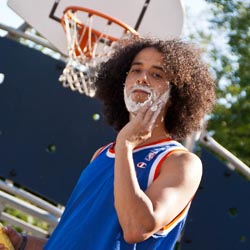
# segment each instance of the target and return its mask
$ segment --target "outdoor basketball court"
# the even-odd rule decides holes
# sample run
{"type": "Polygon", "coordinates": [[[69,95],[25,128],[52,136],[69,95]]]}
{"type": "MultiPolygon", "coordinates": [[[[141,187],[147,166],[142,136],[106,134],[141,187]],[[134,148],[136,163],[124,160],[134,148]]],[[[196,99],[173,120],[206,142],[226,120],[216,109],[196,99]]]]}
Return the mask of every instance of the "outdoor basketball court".
{"type": "MultiPolygon", "coordinates": [[[[0,178],[9,180],[0,182],[1,201],[21,208],[51,224],[48,232],[42,232],[35,228],[24,225],[3,213],[0,218],[20,226],[26,226],[26,230],[33,230],[34,235],[48,237],[55,227],[63,209],[56,204],[64,205],[80,173],[97,147],[114,137],[114,132],[102,121],[100,106],[93,96],[91,85],[94,75],[93,70],[96,64],[105,59],[113,43],[125,36],[153,36],[165,39],[177,38],[182,36],[185,19],[182,0],[33,0],[8,0],[7,4],[19,16],[65,58],[67,62],[53,59],[35,50],[7,38],[0,38],[3,59],[0,69],[0,108],[1,112],[0,143],[2,155],[0,159],[0,178]],[[31,208],[9,195],[10,193],[31,201],[35,205],[31,208]],[[9,186],[9,181],[26,187],[31,193],[9,186]],[[69,88],[76,93],[63,89],[59,82],[59,77],[63,86],[69,88]],[[87,126],[88,132],[84,131],[87,126]]],[[[187,221],[181,247],[182,250],[213,249],[215,243],[223,249],[236,250],[249,249],[249,223],[243,223],[250,217],[244,202],[249,201],[249,184],[202,147],[201,157],[204,167],[204,177],[187,221]],[[215,223],[218,231],[213,232],[215,223]],[[245,194],[244,201],[239,194],[245,194]]],[[[206,134],[200,144],[207,146],[223,156],[225,151],[206,134]]],[[[237,163],[230,155],[226,155],[233,165],[237,163]]],[[[238,172],[249,174],[249,169],[238,172]]]]}

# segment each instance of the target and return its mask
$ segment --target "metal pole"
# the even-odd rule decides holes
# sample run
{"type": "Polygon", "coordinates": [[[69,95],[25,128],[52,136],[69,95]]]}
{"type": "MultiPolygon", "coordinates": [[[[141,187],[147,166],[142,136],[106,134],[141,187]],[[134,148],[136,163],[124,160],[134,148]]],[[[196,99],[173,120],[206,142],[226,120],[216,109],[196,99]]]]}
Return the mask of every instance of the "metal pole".
{"type": "Polygon", "coordinates": [[[48,48],[57,52],[61,54],[61,52],[45,39],[41,37],[37,36],[34,35],[29,33],[29,34],[23,32],[15,29],[11,27],[5,25],[1,23],[0,24],[0,29],[4,30],[8,32],[9,32],[9,36],[21,37],[34,42],[38,44],[48,48]]]}
{"type": "Polygon", "coordinates": [[[231,165],[250,180],[250,168],[230,152],[222,146],[210,136],[206,133],[208,132],[203,132],[201,135],[200,140],[201,144],[205,145],[206,146],[212,150],[217,153],[230,163],[231,165]]]}

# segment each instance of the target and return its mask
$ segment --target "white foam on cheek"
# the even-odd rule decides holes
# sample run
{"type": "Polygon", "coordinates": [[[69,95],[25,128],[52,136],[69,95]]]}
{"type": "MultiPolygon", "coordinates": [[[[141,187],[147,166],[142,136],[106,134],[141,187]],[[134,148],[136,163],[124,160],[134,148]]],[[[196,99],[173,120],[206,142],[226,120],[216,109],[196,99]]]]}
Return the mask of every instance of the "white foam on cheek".
{"type": "Polygon", "coordinates": [[[170,97],[170,95],[171,87],[168,87],[170,88],[166,91],[160,96],[159,97],[160,100],[166,104],[168,101],[170,97]]]}
{"type": "Polygon", "coordinates": [[[151,111],[155,112],[157,109],[158,107],[159,106],[155,105],[150,108],[151,110],[151,111]]]}

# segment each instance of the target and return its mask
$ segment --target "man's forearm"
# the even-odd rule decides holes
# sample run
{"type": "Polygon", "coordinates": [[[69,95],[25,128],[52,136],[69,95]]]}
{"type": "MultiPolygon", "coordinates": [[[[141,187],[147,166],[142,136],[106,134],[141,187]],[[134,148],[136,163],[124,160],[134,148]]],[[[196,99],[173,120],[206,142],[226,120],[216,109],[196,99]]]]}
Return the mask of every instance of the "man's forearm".
{"type": "Polygon", "coordinates": [[[153,209],[152,203],[149,198],[141,189],[138,182],[136,175],[132,154],[132,149],[129,149],[125,146],[117,145],[116,149],[115,172],[114,190],[115,200],[115,206],[120,223],[123,230],[124,236],[128,242],[136,242],[141,241],[147,238],[154,226],[153,209]]]}

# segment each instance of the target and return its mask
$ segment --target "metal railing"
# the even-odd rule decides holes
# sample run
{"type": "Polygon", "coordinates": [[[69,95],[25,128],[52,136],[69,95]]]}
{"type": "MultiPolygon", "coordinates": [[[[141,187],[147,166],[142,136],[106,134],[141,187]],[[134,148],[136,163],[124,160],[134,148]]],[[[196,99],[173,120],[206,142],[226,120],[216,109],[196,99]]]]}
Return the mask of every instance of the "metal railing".
{"type": "Polygon", "coordinates": [[[12,226],[17,226],[21,228],[25,231],[35,236],[46,238],[50,235],[56,226],[63,212],[64,208],[60,205],[56,206],[29,192],[23,189],[14,186],[12,182],[7,180],[6,181],[0,180],[0,219],[6,222],[12,226]],[[20,219],[4,211],[7,208],[12,208],[22,212],[40,221],[44,222],[48,224],[48,229],[44,230],[30,223],[20,219]]]}

